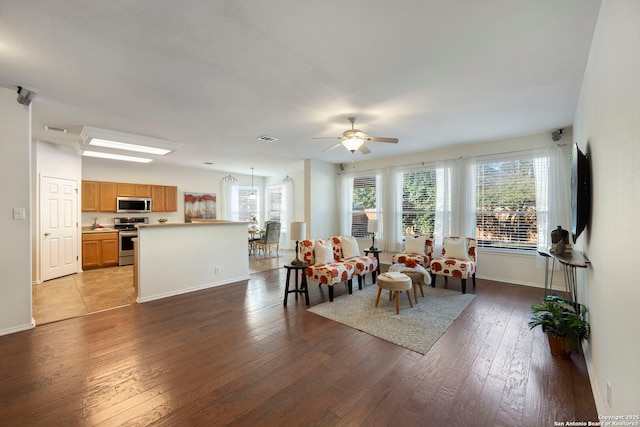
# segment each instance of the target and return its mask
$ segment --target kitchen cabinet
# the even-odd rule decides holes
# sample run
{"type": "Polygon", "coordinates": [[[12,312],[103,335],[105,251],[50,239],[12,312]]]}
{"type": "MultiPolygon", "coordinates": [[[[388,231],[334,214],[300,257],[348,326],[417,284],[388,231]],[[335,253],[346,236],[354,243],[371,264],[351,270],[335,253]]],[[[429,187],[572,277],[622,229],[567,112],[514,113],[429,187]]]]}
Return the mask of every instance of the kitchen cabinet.
{"type": "Polygon", "coordinates": [[[152,198],[153,202],[152,208],[154,212],[177,212],[177,186],[170,186],[143,184],[110,182],[90,181],[82,181],[82,212],[116,212],[117,208],[116,197],[131,197],[152,198]]]}
{"type": "Polygon", "coordinates": [[[117,197],[151,197],[151,185],[144,184],[122,183],[117,183],[117,197]]]}
{"type": "Polygon", "coordinates": [[[82,233],[82,268],[86,270],[105,267],[116,266],[119,264],[118,248],[118,232],[96,232],[94,233],[82,233]]]}
{"type": "Polygon", "coordinates": [[[117,191],[118,184],[110,182],[100,182],[99,201],[99,211],[106,212],[115,212],[117,204],[116,205],[117,191]]]}
{"type": "Polygon", "coordinates": [[[136,184],[135,187],[135,197],[144,197],[149,198],[152,196],[151,191],[151,185],[143,184],[136,184]]]}
{"type": "Polygon", "coordinates": [[[92,211],[94,212],[99,210],[99,182],[95,181],[82,181],[82,211],[92,211]]]}
{"type": "Polygon", "coordinates": [[[178,208],[177,203],[177,186],[165,186],[165,207],[167,212],[177,212],[178,208]]]}
{"type": "Polygon", "coordinates": [[[151,189],[152,193],[152,212],[177,212],[177,187],[173,186],[165,186],[153,185],[151,189]]]}

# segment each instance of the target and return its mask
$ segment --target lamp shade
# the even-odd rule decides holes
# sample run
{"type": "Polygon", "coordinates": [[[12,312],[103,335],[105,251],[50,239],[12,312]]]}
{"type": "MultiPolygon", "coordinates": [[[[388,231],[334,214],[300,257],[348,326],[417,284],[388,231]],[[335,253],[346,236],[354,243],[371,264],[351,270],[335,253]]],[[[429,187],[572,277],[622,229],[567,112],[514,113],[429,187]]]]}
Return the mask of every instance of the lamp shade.
{"type": "Polygon", "coordinates": [[[370,219],[369,221],[368,219],[368,224],[367,229],[369,233],[377,233],[378,231],[378,220],[376,219],[370,219]]]}
{"type": "Polygon", "coordinates": [[[290,239],[296,241],[304,240],[306,237],[306,223],[304,222],[292,222],[290,225],[290,239]]]}

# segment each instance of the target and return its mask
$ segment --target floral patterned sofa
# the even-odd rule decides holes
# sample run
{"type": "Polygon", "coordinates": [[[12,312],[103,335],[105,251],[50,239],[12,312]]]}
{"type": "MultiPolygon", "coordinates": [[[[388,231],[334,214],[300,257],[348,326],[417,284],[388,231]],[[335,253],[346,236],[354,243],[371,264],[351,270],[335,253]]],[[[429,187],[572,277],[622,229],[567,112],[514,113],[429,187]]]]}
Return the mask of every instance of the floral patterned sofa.
{"type": "MultiPolygon", "coordinates": [[[[321,239],[313,240],[306,240],[300,242],[300,249],[302,261],[309,266],[305,272],[308,279],[319,282],[320,287],[323,284],[328,285],[330,302],[334,299],[334,290],[333,286],[339,283],[347,282],[349,294],[352,294],[352,280],[355,275],[356,268],[354,263],[343,261],[336,261],[333,254],[332,246],[327,246],[332,242],[321,239]],[[330,253],[328,254],[322,253],[323,260],[316,256],[316,248],[319,241],[322,247],[329,247],[330,253]]],[[[322,249],[318,248],[321,253],[325,251],[322,249]]]]}
{"type": "Polygon", "coordinates": [[[375,258],[366,256],[361,256],[355,239],[349,237],[348,239],[353,241],[343,249],[343,240],[345,240],[345,236],[335,236],[331,238],[335,261],[345,261],[353,264],[355,268],[355,274],[358,279],[358,286],[361,291],[365,280],[365,274],[371,273],[372,277],[372,283],[376,284],[376,276],[378,269],[378,262],[375,258]]]}
{"type": "Polygon", "coordinates": [[[477,241],[473,238],[462,239],[458,237],[449,237],[444,239],[443,243],[442,256],[432,260],[430,264],[430,270],[432,278],[430,286],[435,287],[435,281],[436,275],[443,275],[447,284],[447,278],[452,277],[461,279],[462,294],[466,293],[466,279],[471,277],[474,289],[476,285],[475,279],[477,263],[477,241]]]}
{"type": "Polygon", "coordinates": [[[426,236],[423,235],[417,236],[406,235],[405,240],[405,249],[403,253],[392,255],[392,264],[404,264],[409,260],[414,262],[428,270],[430,267],[430,263],[433,255],[434,243],[434,239],[432,235],[426,236]]]}

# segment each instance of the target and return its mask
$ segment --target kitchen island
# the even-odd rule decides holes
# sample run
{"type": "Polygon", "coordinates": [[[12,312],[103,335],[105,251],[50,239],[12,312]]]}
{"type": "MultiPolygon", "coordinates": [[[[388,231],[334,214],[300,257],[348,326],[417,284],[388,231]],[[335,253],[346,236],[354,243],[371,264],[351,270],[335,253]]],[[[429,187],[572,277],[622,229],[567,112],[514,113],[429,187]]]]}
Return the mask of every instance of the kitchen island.
{"type": "Polygon", "coordinates": [[[247,222],[218,221],[212,222],[149,224],[139,225],[135,272],[136,276],[134,280],[138,286],[138,302],[145,302],[249,279],[247,249],[247,222]]]}

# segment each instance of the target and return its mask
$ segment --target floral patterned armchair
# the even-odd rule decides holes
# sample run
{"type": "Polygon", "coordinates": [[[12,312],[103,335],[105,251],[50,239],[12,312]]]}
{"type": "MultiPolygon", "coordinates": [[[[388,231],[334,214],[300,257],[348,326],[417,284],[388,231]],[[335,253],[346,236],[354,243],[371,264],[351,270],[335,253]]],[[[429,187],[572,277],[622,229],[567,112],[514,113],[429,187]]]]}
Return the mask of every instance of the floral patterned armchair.
{"type": "Polygon", "coordinates": [[[316,259],[315,250],[315,245],[318,240],[321,244],[325,244],[329,242],[321,239],[314,240],[301,240],[300,247],[302,261],[308,265],[305,273],[308,279],[319,282],[320,287],[323,284],[328,285],[330,302],[334,299],[334,290],[333,286],[339,283],[347,282],[349,294],[352,294],[352,280],[355,274],[355,265],[349,262],[341,261],[336,261],[331,254],[327,260],[316,259]]]}
{"type": "Polygon", "coordinates": [[[403,253],[393,255],[392,260],[392,264],[404,264],[409,260],[418,264],[428,270],[429,269],[434,247],[434,239],[432,235],[426,236],[408,236],[405,237],[405,249],[403,253]],[[424,249],[421,251],[423,245],[421,240],[424,240],[424,249]]]}
{"type": "Polygon", "coordinates": [[[474,290],[476,285],[475,279],[477,263],[477,241],[473,238],[468,238],[464,239],[457,237],[449,237],[444,239],[442,252],[442,256],[432,260],[430,264],[430,270],[432,278],[431,286],[435,288],[435,283],[436,275],[444,275],[446,285],[448,276],[461,279],[462,294],[466,293],[466,279],[470,277],[472,278],[474,290]]]}
{"type": "Polygon", "coordinates": [[[376,276],[378,269],[378,261],[374,258],[366,256],[360,256],[359,249],[354,238],[342,236],[335,236],[330,238],[333,246],[334,258],[337,261],[345,261],[353,264],[355,268],[355,274],[358,278],[358,286],[361,291],[365,280],[365,274],[371,273],[372,277],[372,283],[376,284],[376,276]],[[345,242],[345,250],[343,250],[343,240],[350,239],[352,242],[345,242]]]}

